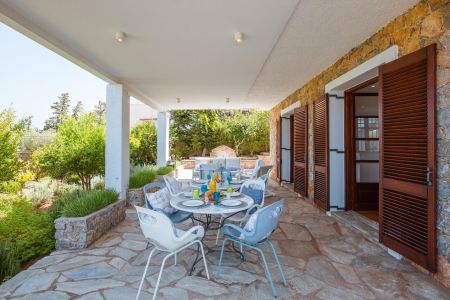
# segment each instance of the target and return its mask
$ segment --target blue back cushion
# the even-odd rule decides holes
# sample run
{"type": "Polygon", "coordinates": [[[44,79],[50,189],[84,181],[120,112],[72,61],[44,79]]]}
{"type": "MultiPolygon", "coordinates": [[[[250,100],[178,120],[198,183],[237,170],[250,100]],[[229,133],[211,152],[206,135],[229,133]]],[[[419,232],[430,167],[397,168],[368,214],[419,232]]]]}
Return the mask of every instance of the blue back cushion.
{"type": "Polygon", "coordinates": [[[255,189],[254,189],[249,186],[244,186],[241,191],[244,194],[251,197],[253,200],[255,204],[261,204],[263,198],[264,192],[263,190],[255,189]]]}

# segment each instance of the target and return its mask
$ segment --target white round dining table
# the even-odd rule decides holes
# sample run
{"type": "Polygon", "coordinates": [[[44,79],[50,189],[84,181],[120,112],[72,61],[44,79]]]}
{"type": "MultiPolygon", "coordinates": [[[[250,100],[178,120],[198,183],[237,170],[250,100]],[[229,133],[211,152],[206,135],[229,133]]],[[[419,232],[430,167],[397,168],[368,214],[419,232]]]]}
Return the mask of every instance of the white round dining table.
{"type": "MultiPolygon", "coordinates": [[[[176,209],[196,214],[215,215],[232,214],[249,209],[254,203],[253,199],[246,195],[242,194],[236,197],[230,197],[230,199],[235,200],[241,201],[241,205],[237,206],[227,206],[219,204],[212,203],[208,203],[202,206],[198,207],[185,206],[182,203],[187,200],[192,200],[192,197],[186,197],[183,192],[179,194],[174,196],[170,200],[170,205],[176,209]]],[[[226,199],[220,200],[222,201],[226,199]]]]}

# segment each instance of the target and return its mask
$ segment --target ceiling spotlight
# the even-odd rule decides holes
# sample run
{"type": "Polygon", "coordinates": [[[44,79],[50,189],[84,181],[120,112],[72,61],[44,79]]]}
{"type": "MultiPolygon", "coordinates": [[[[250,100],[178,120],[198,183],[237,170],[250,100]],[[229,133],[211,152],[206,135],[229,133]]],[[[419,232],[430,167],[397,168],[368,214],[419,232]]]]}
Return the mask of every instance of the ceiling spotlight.
{"type": "Polygon", "coordinates": [[[371,85],[372,88],[375,88],[375,85],[371,85]]]}
{"type": "Polygon", "coordinates": [[[176,98],[178,104],[179,102],[180,104],[181,100],[180,98],[176,98]]]}
{"type": "Polygon", "coordinates": [[[121,43],[125,40],[126,34],[124,32],[120,31],[118,32],[116,32],[115,37],[116,41],[120,43],[121,43]]]}
{"type": "Polygon", "coordinates": [[[234,35],[234,39],[236,43],[240,44],[243,40],[243,33],[241,32],[236,32],[234,35]]]}
{"type": "Polygon", "coordinates": [[[229,103],[230,102],[230,98],[226,98],[226,103],[229,103]]]}

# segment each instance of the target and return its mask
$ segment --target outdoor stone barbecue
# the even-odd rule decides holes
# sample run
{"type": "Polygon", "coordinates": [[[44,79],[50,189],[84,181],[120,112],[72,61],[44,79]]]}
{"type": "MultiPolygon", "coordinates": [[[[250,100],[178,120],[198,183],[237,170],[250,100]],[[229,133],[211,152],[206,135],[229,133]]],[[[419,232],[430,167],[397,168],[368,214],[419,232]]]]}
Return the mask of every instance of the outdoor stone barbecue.
{"type": "Polygon", "coordinates": [[[118,224],[125,219],[126,201],[124,200],[119,200],[106,207],[87,216],[83,217],[70,218],[62,217],[55,220],[55,229],[56,249],[73,249],[86,248],[110,229],[118,224]]]}

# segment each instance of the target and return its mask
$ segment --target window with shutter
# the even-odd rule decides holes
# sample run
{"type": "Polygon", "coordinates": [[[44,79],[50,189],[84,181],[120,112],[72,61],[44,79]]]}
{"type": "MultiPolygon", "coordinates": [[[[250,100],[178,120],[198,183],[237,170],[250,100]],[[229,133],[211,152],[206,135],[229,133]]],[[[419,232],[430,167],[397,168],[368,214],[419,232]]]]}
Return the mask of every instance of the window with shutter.
{"type": "Polygon", "coordinates": [[[318,100],[313,103],[313,130],[314,138],[313,136],[314,144],[314,200],[317,206],[325,210],[329,210],[329,188],[328,165],[328,158],[329,154],[328,143],[328,96],[324,95],[318,100]]]}
{"type": "Polygon", "coordinates": [[[294,142],[294,187],[295,191],[303,196],[307,196],[308,164],[308,160],[307,156],[308,150],[308,114],[307,105],[299,108],[295,109],[294,114],[294,128],[293,132],[294,142]]]}
{"type": "Polygon", "coordinates": [[[382,66],[379,69],[380,117],[380,241],[387,246],[431,271],[436,272],[436,239],[435,162],[435,147],[436,141],[435,130],[435,79],[436,69],[435,44],[425,48],[382,66]]]}

